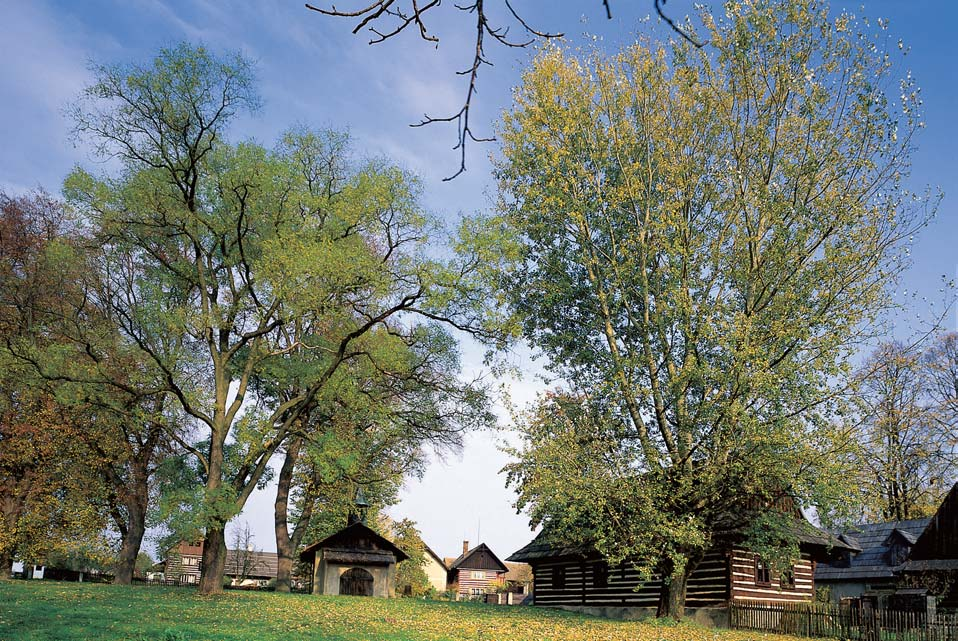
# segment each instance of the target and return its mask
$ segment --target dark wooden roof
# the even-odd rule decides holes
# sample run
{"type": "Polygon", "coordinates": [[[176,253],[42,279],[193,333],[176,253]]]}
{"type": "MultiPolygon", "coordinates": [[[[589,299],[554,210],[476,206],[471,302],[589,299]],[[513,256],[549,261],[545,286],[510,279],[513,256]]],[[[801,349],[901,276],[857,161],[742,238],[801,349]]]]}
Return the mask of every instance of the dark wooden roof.
{"type": "Polygon", "coordinates": [[[910,542],[921,536],[931,518],[922,518],[903,521],[857,525],[841,533],[839,538],[856,542],[861,551],[847,559],[847,567],[837,564],[819,563],[816,568],[815,579],[822,581],[856,581],[870,579],[889,579],[893,577],[896,566],[890,565],[890,547],[899,542],[910,547],[910,542]]]}
{"type": "Polygon", "coordinates": [[[506,559],[511,562],[531,562],[547,558],[570,557],[582,557],[595,556],[596,552],[591,546],[563,544],[550,534],[547,529],[543,529],[531,542],[524,546],[506,559]]]}
{"type": "MultiPolygon", "coordinates": [[[[534,540],[508,557],[506,561],[517,562],[532,562],[548,558],[572,557],[583,558],[592,558],[600,556],[591,544],[571,544],[562,542],[552,535],[546,528],[537,535],[534,540]]],[[[821,553],[839,550],[858,551],[856,547],[845,542],[808,522],[799,512],[794,524],[789,527],[789,534],[797,539],[803,549],[810,550],[821,553]]],[[[728,545],[737,544],[741,538],[740,528],[730,527],[719,537],[728,545]]]]}
{"type": "Polygon", "coordinates": [[[361,522],[355,522],[320,541],[312,544],[303,549],[300,555],[300,560],[307,561],[316,554],[317,549],[333,549],[343,552],[388,552],[393,554],[397,563],[409,558],[407,554],[390,541],[361,522]]]}
{"type": "Polygon", "coordinates": [[[449,570],[466,569],[474,569],[493,570],[504,573],[508,572],[508,567],[483,543],[480,544],[466,552],[449,564],[449,570]]]}
{"type": "Polygon", "coordinates": [[[958,482],[946,496],[935,514],[929,521],[927,526],[916,541],[909,557],[909,561],[954,560],[958,560],[958,482]]]}

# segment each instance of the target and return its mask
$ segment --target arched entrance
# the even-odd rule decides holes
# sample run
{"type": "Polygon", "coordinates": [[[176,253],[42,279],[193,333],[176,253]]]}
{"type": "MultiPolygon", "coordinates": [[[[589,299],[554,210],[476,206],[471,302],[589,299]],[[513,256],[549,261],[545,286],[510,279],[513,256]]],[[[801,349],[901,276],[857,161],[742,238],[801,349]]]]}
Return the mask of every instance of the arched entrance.
{"type": "Polygon", "coordinates": [[[367,571],[361,568],[352,568],[343,573],[340,578],[339,594],[343,595],[364,596],[373,596],[373,576],[367,571]]]}

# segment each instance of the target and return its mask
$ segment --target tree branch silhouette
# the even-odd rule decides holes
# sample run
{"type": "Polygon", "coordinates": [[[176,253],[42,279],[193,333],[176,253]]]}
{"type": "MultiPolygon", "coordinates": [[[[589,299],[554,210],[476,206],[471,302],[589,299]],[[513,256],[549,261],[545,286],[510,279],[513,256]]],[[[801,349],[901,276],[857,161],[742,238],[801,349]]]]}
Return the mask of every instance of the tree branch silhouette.
{"type": "MultiPolygon", "coordinates": [[[[470,112],[477,93],[478,73],[483,65],[493,66],[485,53],[485,37],[489,37],[501,45],[511,48],[525,48],[537,41],[564,37],[562,32],[548,32],[534,28],[515,9],[509,0],[502,0],[510,15],[527,37],[518,41],[509,37],[510,25],[493,26],[486,12],[486,0],[474,0],[463,4],[453,4],[457,10],[475,17],[475,41],[472,64],[455,74],[468,77],[465,99],[458,111],[447,116],[431,116],[426,112],[420,122],[409,125],[416,128],[438,123],[455,123],[458,139],[452,150],[459,152],[459,167],[454,173],[442,179],[449,182],[466,171],[466,146],[469,141],[480,143],[495,141],[495,137],[481,137],[476,135],[470,122],[470,112]]],[[[412,25],[416,28],[421,39],[438,47],[440,39],[431,33],[426,25],[424,15],[441,4],[441,0],[434,0],[421,4],[422,0],[378,0],[361,8],[353,10],[342,10],[333,5],[328,8],[305,4],[306,8],[326,16],[359,19],[352,31],[355,35],[366,28],[373,35],[368,44],[372,45],[381,43],[400,34],[412,25]]],[[[655,11],[661,19],[693,46],[702,47],[706,43],[698,41],[664,13],[663,7],[668,0],[654,0],[655,11]]],[[[612,19],[610,0],[602,0],[607,19],[612,19]]]]}

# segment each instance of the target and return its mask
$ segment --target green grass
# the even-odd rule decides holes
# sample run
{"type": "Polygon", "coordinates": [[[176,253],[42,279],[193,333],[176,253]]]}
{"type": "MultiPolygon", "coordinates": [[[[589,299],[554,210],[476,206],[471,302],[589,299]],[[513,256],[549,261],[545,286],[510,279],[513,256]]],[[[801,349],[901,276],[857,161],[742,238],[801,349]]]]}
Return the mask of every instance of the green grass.
{"type": "Polygon", "coordinates": [[[685,624],[666,626],[652,623],[613,621],[540,608],[497,606],[474,603],[433,602],[408,599],[381,599],[241,592],[230,592],[214,597],[201,597],[188,588],[134,587],[37,581],[1,581],[0,586],[0,641],[276,641],[311,640],[350,641],[460,640],[483,641],[743,641],[747,639],[788,639],[764,634],[718,631],[685,624]]]}

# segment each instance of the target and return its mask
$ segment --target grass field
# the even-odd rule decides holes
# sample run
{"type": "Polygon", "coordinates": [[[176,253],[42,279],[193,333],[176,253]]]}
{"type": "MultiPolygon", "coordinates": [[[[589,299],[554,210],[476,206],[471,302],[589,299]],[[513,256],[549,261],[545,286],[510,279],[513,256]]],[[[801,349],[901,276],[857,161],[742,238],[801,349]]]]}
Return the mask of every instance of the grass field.
{"type": "Polygon", "coordinates": [[[200,597],[192,590],[183,588],[137,587],[50,582],[2,581],[0,585],[0,641],[207,641],[389,640],[552,641],[737,641],[769,639],[788,641],[788,637],[739,632],[719,631],[683,624],[675,625],[614,621],[537,608],[395,599],[390,600],[355,597],[328,597],[267,593],[231,592],[215,597],[200,597]]]}

